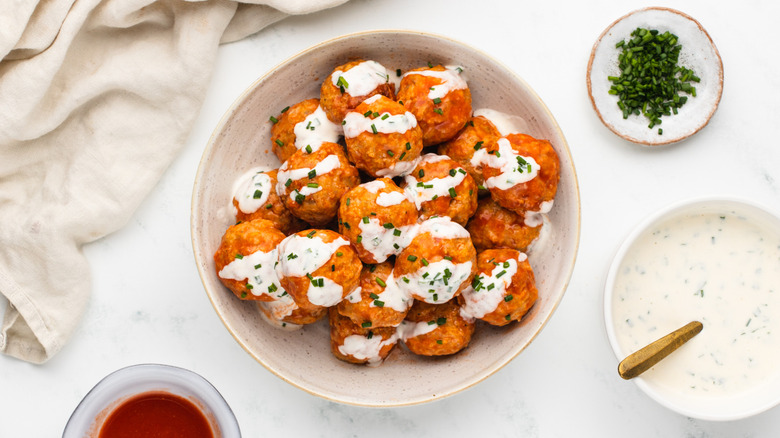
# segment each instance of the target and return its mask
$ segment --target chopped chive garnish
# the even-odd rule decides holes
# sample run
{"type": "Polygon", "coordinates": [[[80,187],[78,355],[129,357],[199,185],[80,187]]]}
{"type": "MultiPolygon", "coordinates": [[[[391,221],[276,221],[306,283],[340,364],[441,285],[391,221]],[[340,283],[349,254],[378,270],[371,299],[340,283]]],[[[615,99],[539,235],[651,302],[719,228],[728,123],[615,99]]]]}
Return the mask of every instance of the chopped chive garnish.
{"type": "Polygon", "coordinates": [[[361,325],[362,328],[368,328],[372,326],[372,322],[370,321],[365,321],[367,322],[363,322],[361,325]]]}
{"type": "Polygon", "coordinates": [[[289,187],[291,185],[292,181],[292,179],[288,179],[285,183],[285,187],[289,187]]]}
{"type": "Polygon", "coordinates": [[[313,238],[316,233],[316,232],[317,231],[313,230],[311,231],[307,234],[307,236],[310,240],[311,239],[313,238]]]}
{"type": "Polygon", "coordinates": [[[443,110],[440,108],[436,108],[435,107],[434,112],[440,115],[443,115],[443,110]]]}
{"type": "Polygon", "coordinates": [[[243,255],[239,253],[238,253],[235,255],[235,259],[243,259],[243,255]]]}
{"type": "Polygon", "coordinates": [[[407,260],[411,262],[415,262],[417,260],[417,256],[411,255],[410,254],[407,258],[407,260]]]}
{"type": "Polygon", "coordinates": [[[316,169],[312,169],[312,170],[308,172],[308,178],[311,179],[315,178],[317,176],[316,169]]]}
{"type": "Polygon", "coordinates": [[[387,155],[391,157],[395,156],[394,155],[394,152],[390,150],[386,151],[387,155]]]}
{"type": "Polygon", "coordinates": [[[336,251],[336,256],[339,257],[343,256],[343,252],[339,251],[337,253],[336,251]]]}
{"type": "Polygon", "coordinates": [[[383,227],[387,229],[391,229],[395,228],[392,223],[386,223],[382,225],[384,226],[383,227]]]}
{"type": "Polygon", "coordinates": [[[356,241],[357,243],[361,243],[362,241],[362,235],[358,235],[356,241]]]}
{"type": "Polygon", "coordinates": [[[457,194],[454,188],[450,187],[448,190],[450,197],[454,198],[458,195],[457,194]]]}
{"type": "Polygon", "coordinates": [[[253,199],[260,199],[262,196],[263,192],[260,190],[255,190],[255,191],[253,195],[253,199]]]}
{"type": "Polygon", "coordinates": [[[273,116],[269,117],[269,120],[274,124],[276,124],[278,121],[278,119],[273,116]]]}
{"type": "Polygon", "coordinates": [[[400,236],[401,234],[401,230],[396,228],[395,230],[394,228],[393,235],[396,236],[400,236]]]}
{"type": "Polygon", "coordinates": [[[368,224],[369,222],[369,217],[366,216],[362,218],[362,220],[364,224],[368,224]]]}
{"type": "Polygon", "coordinates": [[[302,204],[305,200],[305,195],[298,193],[295,197],[295,202],[299,204],[302,204]]]}
{"type": "Polygon", "coordinates": [[[305,148],[306,152],[310,154],[311,154],[313,150],[310,145],[307,145],[305,148]]]}
{"type": "Polygon", "coordinates": [[[434,104],[439,104],[441,103],[441,99],[439,98],[434,98],[433,101],[434,104]]]}
{"type": "Polygon", "coordinates": [[[418,177],[420,178],[424,177],[425,173],[423,169],[420,169],[418,172],[418,177]]]}
{"type": "Polygon", "coordinates": [[[317,183],[307,183],[307,187],[312,188],[318,188],[319,186],[319,184],[317,183]]]}
{"type": "Polygon", "coordinates": [[[284,141],[283,143],[280,139],[276,139],[275,142],[279,147],[283,147],[284,145],[284,141]]]}
{"type": "Polygon", "coordinates": [[[377,134],[378,132],[377,128],[376,128],[375,124],[371,124],[371,127],[373,134],[377,134]]]}
{"type": "Polygon", "coordinates": [[[385,120],[391,116],[387,113],[386,113],[382,115],[381,120],[385,120]]]}
{"type": "Polygon", "coordinates": [[[453,177],[456,176],[456,170],[454,169],[450,169],[449,171],[449,175],[453,177]]]}
{"type": "Polygon", "coordinates": [[[513,299],[513,295],[509,294],[504,297],[504,301],[507,302],[511,301],[513,299]]]}
{"type": "Polygon", "coordinates": [[[422,257],[421,262],[424,266],[428,266],[429,264],[429,263],[424,257],[423,259],[422,257]]]}
{"type": "Polygon", "coordinates": [[[375,306],[378,307],[382,308],[383,307],[385,303],[384,302],[379,300],[375,300],[374,303],[375,306]]]}
{"type": "Polygon", "coordinates": [[[381,287],[385,287],[387,286],[385,282],[381,278],[377,277],[375,277],[376,283],[380,285],[381,287]]]}
{"type": "Polygon", "coordinates": [[[268,204],[264,207],[267,209],[272,209],[273,207],[273,205],[272,204],[268,204]]]}
{"type": "Polygon", "coordinates": [[[407,142],[405,146],[407,150],[411,150],[411,146],[410,142],[407,142]]]}

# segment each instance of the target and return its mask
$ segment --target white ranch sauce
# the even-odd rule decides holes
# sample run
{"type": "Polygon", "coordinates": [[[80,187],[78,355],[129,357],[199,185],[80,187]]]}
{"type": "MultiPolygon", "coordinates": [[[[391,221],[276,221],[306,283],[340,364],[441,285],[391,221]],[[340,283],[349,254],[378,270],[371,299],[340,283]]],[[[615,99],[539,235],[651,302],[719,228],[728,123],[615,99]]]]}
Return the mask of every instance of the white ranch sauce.
{"type": "Polygon", "coordinates": [[[498,149],[497,153],[490,154],[483,148],[477,151],[472,158],[472,164],[479,165],[486,165],[499,170],[501,174],[485,179],[485,185],[488,189],[493,188],[497,188],[501,190],[508,190],[515,186],[529,181],[535,178],[538,174],[540,167],[538,163],[531,157],[523,156],[519,154],[511,147],[511,143],[506,138],[502,138],[497,141],[498,149]]]}
{"type": "Polygon", "coordinates": [[[236,181],[236,185],[234,191],[234,197],[237,201],[239,210],[245,214],[250,214],[256,211],[267,202],[270,191],[275,189],[271,183],[271,178],[261,170],[256,169],[252,169],[236,181]]]}
{"type": "Polygon", "coordinates": [[[417,233],[418,224],[414,224],[390,228],[386,228],[380,220],[370,215],[367,219],[360,219],[359,225],[361,240],[360,245],[373,256],[374,260],[378,263],[384,262],[392,255],[397,255],[407,247],[417,233]]]}
{"type": "Polygon", "coordinates": [[[302,121],[298,123],[294,126],[295,142],[295,147],[299,150],[310,146],[312,151],[318,150],[323,142],[327,142],[336,143],[342,132],[341,126],[330,121],[321,106],[318,106],[316,110],[302,121]]]}
{"type": "Polygon", "coordinates": [[[331,76],[332,85],[337,86],[344,86],[344,91],[354,97],[364,96],[375,90],[379,86],[389,82],[390,78],[385,67],[375,61],[369,60],[355,65],[345,72],[340,70],[334,71],[331,76]],[[339,78],[343,78],[340,84],[339,78]]]}
{"type": "MultiPolygon", "coordinates": [[[[314,177],[328,173],[341,166],[338,155],[331,154],[315,165],[315,168],[301,168],[288,170],[288,161],[285,161],[279,169],[277,176],[277,183],[276,187],[277,193],[281,198],[285,195],[288,185],[288,181],[292,182],[304,178],[308,178],[311,171],[315,172],[314,177]]],[[[305,187],[300,190],[300,194],[310,194],[322,189],[321,187],[313,188],[305,187]],[[314,191],[306,189],[316,189],[314,191]]],[[[293,191],[290,196],[294,199],[293,191]]]]}
{"type": "Polygon", "coordinates": [[[461,75],[463,68],[459,66],[446,66],[444,71],[432,70],[411,71],[403,74],[403,78],[409,75],[420,75],[438,78],[443,83],[430,88],[428,95],[429,99],[444,98],[451,90],[464,89],[468,87],[466,82],[461,75]]]}
{"type": "Polygon", "coordinates": [[[667,220],[647,231],[637,239],[628,251],[616,274],[612,309],[616,336],[624,352],[632,352],[693,320],[701,321],[704,327],[702,332],[643,375],[648,383],[679,397],[724,397],[748,391],[777,376],[778,353],[780,346],[780,234],[774,229],[761,228],[733,213],[723,214],[708,213],[667,220]]]}
{"type": "Polygon", "coordinates": [[[240,281],[247,280],[247,288],[253,295],[258,296],[266,294],[276,299],[278,299],[287,294],[280,284],[277,274],[277,269],[278,252],[277,248],[274,248],[268,252],[258,251],[251,254],[235,259],[221,269],[218,274],[220,278],[240,281]]]}
{"type": "Polygon", "coordinates": [[[528,132],[528,124],[522,117],[508,114],[487,108],[482,108],[473,111],[473,117],[477,117],[482,116],[493,124],[502,136],[506,137],[507,135],[528,132]]]}
{"type": "Polygon", "coordinates": [[[488,275],[482,274],[474,278],[479,281],[478,286],[478,290],[474,290],[474,282],[462,292],[465,302],[460,311],[461,316],[465,319],[470,320],[482,318],[487,314],[495,311],[504,298],[507,289],[512,282],[512,278],[517,272],[519,263],[525,261],[528,257],[523,253],[519,253],[518,258],[511,258],[505,261],[499,262],[494,262],[495,266],[488,275]]]}
{"type": "MultiPolygon", "coordinates": [[[[311,238],[294,234],[284,239],[277,247],[279,264],[277,269],[280,277],[303,277],[309,275],[326,264],[338,249],[342,246],[349,245],[348,241],[340,237],[331,242],[326,243],[317,234],[311,238]]],[[[312,304],[328,307],[335,305],[342,299],[343,293],[342,286],[325,277],[312,277],[307,292],[307,297],[312,304]],[[315,284],[323,283],[320,287],[315,284]]]]}
{"type": "MultiPolygon", "coordinates": [[[[398,133],[402,134],[417,126],[417,120],[411,112],[407,111],[402,114],[393,115],[387,112],[382,113],[373,119],[365,116],[364,114],[356,112],[351,112],[347,113],[344,119],[343,127],[344,137],[350,139],[356,137],[364,132],[388,134],[394,133],[398,133]]],[[[372,97],[364,101],[371,104],[372,97]]],[[[380,98],[384,96],[376,95],[380,98]]]]}
{"type": "MultiPolygon", "coordinates": [[[[467,173],[464,169],[459,167],[455,169],[454,175],[449,174],[444,177],[431,179],[426,181],[418,181],[414,174],[408,174],[404,177],[406,185],[405,190],[409,199],[413,201],[419,210],[424,202],[432,201],[440,197],[450,197],[450,189],[453,189],[462,183],[467,173]]],[[[421,158],[420,163],[431,163],[447,159],[449,157],[433,154],[426,154],[421,158]]]]}

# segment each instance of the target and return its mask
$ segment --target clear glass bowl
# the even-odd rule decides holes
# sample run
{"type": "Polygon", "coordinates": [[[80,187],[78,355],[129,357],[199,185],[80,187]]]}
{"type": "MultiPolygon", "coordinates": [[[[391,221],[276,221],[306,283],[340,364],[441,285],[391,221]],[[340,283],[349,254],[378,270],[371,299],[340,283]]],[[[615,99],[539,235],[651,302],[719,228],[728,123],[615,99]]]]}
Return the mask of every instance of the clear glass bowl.
{"type": "Polygon", "coordinates": [[[216,388],[200,375],[186,369],[160,364],[139,364],[120,369],[110,374],[103,379],[86,395],[73,412],[64,430],[63,438],[96,438],[103,423],[111,411],[132,396],[150,391],[163,391],[186,398],[191,401],[202,410],[211,425],[215,438],[236,438],[241,437],[240,429],[232,410],[216,388]]]}

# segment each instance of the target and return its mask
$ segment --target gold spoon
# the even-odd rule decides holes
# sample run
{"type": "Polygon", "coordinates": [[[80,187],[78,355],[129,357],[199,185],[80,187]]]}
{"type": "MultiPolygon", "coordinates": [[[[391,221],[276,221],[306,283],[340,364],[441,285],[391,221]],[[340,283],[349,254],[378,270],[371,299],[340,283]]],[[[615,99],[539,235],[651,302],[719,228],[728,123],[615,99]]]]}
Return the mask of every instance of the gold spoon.
{"type": "Polygon", "coordinates": [[[631,354],[621,361],[618,367],[618,373],[622,378],[627,380],[638,376],[650,368],[699,333],[703,329],[703,324],[697,321],[693,321],[631,354]]]}

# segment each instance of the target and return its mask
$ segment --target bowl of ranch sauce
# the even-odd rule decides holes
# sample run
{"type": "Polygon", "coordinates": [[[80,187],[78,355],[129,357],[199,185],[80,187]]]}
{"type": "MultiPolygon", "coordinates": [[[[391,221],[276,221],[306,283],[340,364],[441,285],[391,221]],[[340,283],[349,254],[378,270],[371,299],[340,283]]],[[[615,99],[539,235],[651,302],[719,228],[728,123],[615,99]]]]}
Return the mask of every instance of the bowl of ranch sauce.
{"type": "Polygon", "coordinates": [[[707,420],[733,420],[758,414],[780,403],[780,248],[780,218],[763,207],[744,200],[717,198],[707,198],[676,203],[646,219],[632,232],[619,249],[607,276],[604,298],[606,330],[613,350],[619,360],[657,339],[692,321],[702,321],[702,332],[640,376],[633,379],[644,392],[661,404],[686,416],[707,420]]]}

